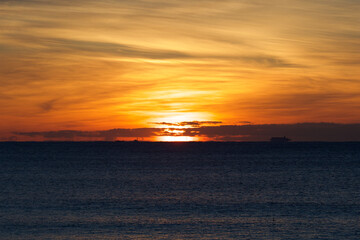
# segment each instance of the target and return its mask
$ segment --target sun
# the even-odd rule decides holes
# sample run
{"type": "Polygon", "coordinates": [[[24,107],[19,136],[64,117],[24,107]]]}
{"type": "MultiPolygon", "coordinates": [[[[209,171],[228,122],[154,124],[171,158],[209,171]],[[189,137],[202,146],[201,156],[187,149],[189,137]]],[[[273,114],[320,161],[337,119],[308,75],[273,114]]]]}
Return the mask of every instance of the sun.
{"type": "Polygon", "coordinates": [[[166,142],[183,142],[198,141],[198,137],[188,136],[157,136],[156,139],[157,141],[166,142]]]}
{"type": "Polygon", "coordinates": [[[197,141],[201,141],[201,136],[188,136],[182,134],[186,134],[186,130],[193,127],[190,125],[181,125],[181,123],[188,122],[202,121],[206,121],[207,119],[211,119],[211,114],[194,112],[169,112],[164,116],[160,117],[151,119],[151,122],[157,126],[155,127],[162,129],[159,135],[155,137],[155,141],[166,142],[184,142],[197,141]]]}

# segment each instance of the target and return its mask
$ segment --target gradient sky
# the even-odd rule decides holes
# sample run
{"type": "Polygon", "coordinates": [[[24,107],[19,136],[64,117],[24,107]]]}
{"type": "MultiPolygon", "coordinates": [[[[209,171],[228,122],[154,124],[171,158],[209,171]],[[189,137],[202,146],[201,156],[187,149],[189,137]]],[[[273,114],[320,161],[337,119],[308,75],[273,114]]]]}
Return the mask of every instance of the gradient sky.
{"type": "MultiPolygon", "coordinates": [[[[72,130],[81,131],[99,131],[118,128],[123,129],[169,127],[182,122],[198,122],[211,127],[210,121],[221,121],[221,125],[266,124],[293,124],[307,122],[360,123],[360,0],[225,0],[221,1],[209,0],[190,1],[186,0],[108,0],[101,1],[83,0],[72,1],[64,0],[0,0],[0,135],[3,141],[9,139],[16,133],[72,130]]],[[[174,127],[195,127],[191,125],[174,127]]]]}

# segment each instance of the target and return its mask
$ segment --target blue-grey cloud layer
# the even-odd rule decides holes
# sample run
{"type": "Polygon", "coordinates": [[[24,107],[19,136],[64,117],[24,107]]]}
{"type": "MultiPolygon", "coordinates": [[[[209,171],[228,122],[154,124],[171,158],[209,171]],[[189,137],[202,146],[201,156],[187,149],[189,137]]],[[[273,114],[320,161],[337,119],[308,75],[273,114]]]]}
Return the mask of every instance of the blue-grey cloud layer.
{"type": "Polygon", "coordinates": [[[37,132],[19,132],[14,134],[20,136],[35,137],[43,137],[51,140],[72,140],[76,139],[87,140],[101,140],[112,141],[118,138],[144,138],[158,136],[199,136],[221,141],[267,141],[274,136],[286,136],[290,138],[294,141],[360,141],[360,124],[346,124],[324,123],[299,123],[297,124],[277,124],[255,125],[240,125],[204,126],[203,127],[183,129],[184,133],[172,133],[163,128],[149,128],[127,129],[114,129],[102,131],[71,131],[67,130],[61,131],[37,132]]]}

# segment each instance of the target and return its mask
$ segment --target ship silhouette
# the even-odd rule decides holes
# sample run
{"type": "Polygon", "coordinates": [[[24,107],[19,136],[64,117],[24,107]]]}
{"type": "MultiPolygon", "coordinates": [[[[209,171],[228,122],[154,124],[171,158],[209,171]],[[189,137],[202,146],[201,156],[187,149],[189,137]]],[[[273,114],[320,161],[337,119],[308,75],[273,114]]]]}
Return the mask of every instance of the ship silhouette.
{"type": "Polygon", "coordinates": [[[270,140],[270,142],[277,143],[285,143],[291,141],[291,139],[290,139],[285,136],[283,137],[272,137],[270,140]]]}

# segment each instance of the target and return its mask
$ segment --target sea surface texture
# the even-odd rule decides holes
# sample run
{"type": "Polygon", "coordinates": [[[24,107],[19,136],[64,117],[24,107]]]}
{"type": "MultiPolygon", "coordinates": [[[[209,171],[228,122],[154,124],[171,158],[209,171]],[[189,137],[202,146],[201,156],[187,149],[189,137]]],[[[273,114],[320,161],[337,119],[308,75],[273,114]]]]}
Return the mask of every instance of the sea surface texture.
{"type": "Polygon", "coordinates": [[[46,142],[42,143],[0,143],[0,239],[228,239],[334,239],[360,240],[360,143],[289,143],[283,144],[259,143],[158,143],[136,142],[91,142],[75,143],[46,142]]]}

